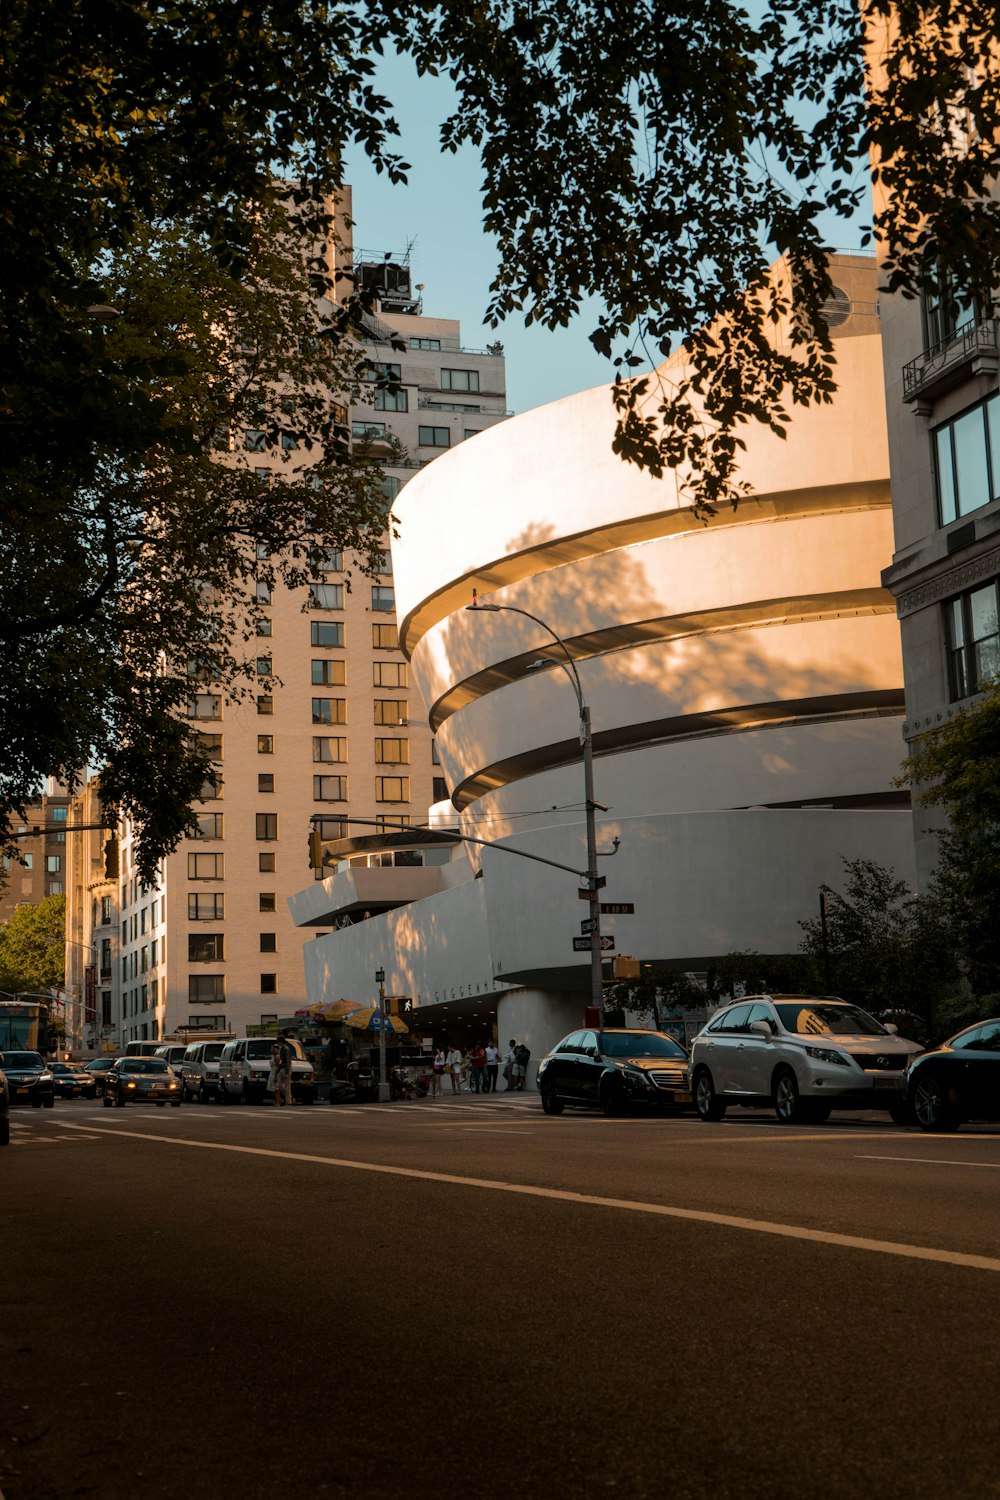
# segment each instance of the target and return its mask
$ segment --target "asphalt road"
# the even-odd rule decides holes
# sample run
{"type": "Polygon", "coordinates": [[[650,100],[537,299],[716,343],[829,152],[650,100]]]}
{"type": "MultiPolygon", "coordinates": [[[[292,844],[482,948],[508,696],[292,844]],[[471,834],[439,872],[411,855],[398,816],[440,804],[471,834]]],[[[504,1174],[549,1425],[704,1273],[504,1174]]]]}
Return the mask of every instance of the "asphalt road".
{"type": "Polygon", "coordinates": [[[105,1110],[83,1101],[12,1113],[13,1145],[0,1153],[0,1489],[7,1500],[139,1497],[457,1496],[668,1497],[672,1500],[902,1500],[999,1492],[1000,1131],[989,1128],[932,1138],[867,1115],[818,1128],[782,1129],[768,1115],[737,1112],[713,1127],[688,1118],[609,1120],[582,1112],[544,1118],[535,1096],[414,1105],[105,1110]]]}

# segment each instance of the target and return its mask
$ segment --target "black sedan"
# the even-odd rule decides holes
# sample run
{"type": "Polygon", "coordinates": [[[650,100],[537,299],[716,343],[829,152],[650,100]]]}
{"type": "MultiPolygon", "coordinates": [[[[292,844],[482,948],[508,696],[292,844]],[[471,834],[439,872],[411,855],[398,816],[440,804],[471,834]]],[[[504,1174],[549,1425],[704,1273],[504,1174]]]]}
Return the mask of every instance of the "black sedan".
{"type": "Polygon", "coordinates": [[[52,1108],[55,1095],[53,1076],[41,1055],[34,1051],[8,1050],[0,1054],[0,1069],[7,1078],[11,1104],[30,1104],[34,1107],[52,1108]]]}
{"type": "Polygon", "coordinates": [[[5,1075],[0,1071],[0,1146],[10,1145],[9,1107],[9,1090],[5,1075]]]}
{"type": "Polygon", "coordinates": [[[115,1059],[109,1056],[104,1056],[92,1060],[84,1065],[83,1070],[93,1081],[94,1087],[94,1095],[103,1094],[106,1077],[109,1070],[113,1067],[115,1059]]]}
{"type": "MultiPolygon", "coordinates": [[[[49,1070],[52,1074],[55,1093],[61,1098],[80,1098],[84,1092],[84,1080],[79,1071],[62,1062],[54,1062],[49,1064],[49,1070]]],[[[86,1085],[87,1089],[92,1095],[93,1087],[91,1080],[87,1076],[86,1085]]]]}
{"type": "Polygon", "coordinates": [[[163,1108],[167,1104],[179,1108],[181,1103],[180,1084],[173,1071],[164,1059],[152,1057],[118,1057],[105,1076],[104,1105],[122,1107],[129,1103],[151,1103],[163,1108]]]}
{"type": "Polygon", "coordinates": [[[537,1079],[543,1110],[549,1115],[561,1114],[566,1103],[596,1105],[612,1116],[633,1105],[691,1106],[687,1051],[670,1036],[657,1032],[637,1029],[604,1029],[603,1036],[595,1030],[581,1030],[564,1037],[539,1064],[537,1079]]]}
{"type": "Polygon", "coordinates": [[[953,1132],[965,1121],[1000,1121],[1000,1018],[979,1023],[962,1031],[938,1048],[918,1056],[909,1067],[907,1074],[907,1096],[913,1115],[921,1129],[928,1132],[953,1132]]]}

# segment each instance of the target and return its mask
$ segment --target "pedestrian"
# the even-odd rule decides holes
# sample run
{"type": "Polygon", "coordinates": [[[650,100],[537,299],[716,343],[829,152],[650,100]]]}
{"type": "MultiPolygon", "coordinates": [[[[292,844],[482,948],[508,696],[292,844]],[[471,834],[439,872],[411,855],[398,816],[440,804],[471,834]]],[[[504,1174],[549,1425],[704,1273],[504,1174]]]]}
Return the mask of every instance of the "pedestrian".
{"type": "Polygon", "coordinates": [[[526,1084],[528,1064],[530,1059],[530,1049],[523,1042],[518,1044],[515,1050],[516,1074],[517,1080],[516,1087],[523,1092],[526,1084]]]}
{"type": "Polygon", "coordinates": [[[276,1077],[276,1096],[280,1104],[291,1105],[292,1101],[292,1074],[293,1050],[285,1032],[278,1032],[278,1067],[276,1077]]]}
{"type": "Polygon", "coordinates": [[[438,1046],[433,1059],[431,1076],[432,1084],[431,1093],[433,1099],[442,1093],[442,1080],[446,1065],[446,1054],[442,1048],[438,1046]]]}
{"type": "Polygon", "coordinates": [[[504,1072],[506,1083],[505,1091],[513,1091],[515,1087],[515,1076],[514,1072],[515,1064],[515,1055],[516,1043],[514,1039],[510,1039],[508,1046],[508,1050],[505,1061],[504,1072]]]}
{"type": "Polygon", "coordinates": [[[447,1054],[446,1063],[452,1086],[452,1093],[461,1094],[461,1082],[463,1062],[463,1055],[459,1047],[455,1044],[447,1054]]]}
{"type": "Polygon", "coordinates": [[[281,1054],[279,1042],[276,1038],[271,1047],[270,1062],[270,1069],[266,1086],[268,1092],[273,1094],[275,1106],[280,1105],[283,1101],[280,1095],[278,1084],[281,1060],[281,1054]]]}
{"type": "Polygon", "coordinates": [[[496,1093],[499,1068],[500,1054],[499,1049],[491,1039],[485,1049],[486,1063],[485,1076],[483,1081],[485,1092],[490,1093],[496,1093]]]}
{"type": "Polygon", "coordinates": [[[469,1071],[471,1091],[475,1093],[485,1092],[487,1083],[486,1072],[486,1052],[481,1042],[477,1041],[469,1050],[469,1071]]]}

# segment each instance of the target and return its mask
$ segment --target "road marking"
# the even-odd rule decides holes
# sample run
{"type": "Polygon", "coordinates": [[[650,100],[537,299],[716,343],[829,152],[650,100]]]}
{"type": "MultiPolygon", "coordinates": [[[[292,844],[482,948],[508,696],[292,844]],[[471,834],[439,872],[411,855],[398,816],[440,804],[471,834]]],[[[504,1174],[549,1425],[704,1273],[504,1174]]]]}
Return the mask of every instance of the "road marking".
{"type": "Polygon", "coordinates": [[[869,1156],[859,1156],[855,1159],[883,1161],[897,1161],[909,1163],[955,1165],[969,1167],[977,1167],[995,1170],[1000,1170],[1000,1163],[988,1162],[975,1162],[941,1158],[914,1158],[891,1155],[871,1155],[869,1156]]]}
{"type": "MultiPolygon", "coordinates": [[[[805,1227],[636,1200],[628,1200],[578,1193],[573,1191],[375,1163],[225,1143],[205,1142],[112,1128],[101,1132],[114,1138],[128,1138],[180,1148],[227,1152],[461,1187],[673,1219],[897,1257],[1000,1273],[1000,1259],[961,1252],[811,1229],[805,1227]]],[[[85,1129],[66,1123],[63,1128],[73,1130],[85,1129]]]]}
{"type": "Polygon", "coordinates": [[[487,1126],[470,1126],[464,1127],[465,1133],[474,1133],[478,1135],[484,1133],[495,1133],[507,1136],[514,1134],[531,1135],[535,1133],[522,1127],[517,1127],[510,1131],[504,1131],[495,1127],[487,1126]]]}

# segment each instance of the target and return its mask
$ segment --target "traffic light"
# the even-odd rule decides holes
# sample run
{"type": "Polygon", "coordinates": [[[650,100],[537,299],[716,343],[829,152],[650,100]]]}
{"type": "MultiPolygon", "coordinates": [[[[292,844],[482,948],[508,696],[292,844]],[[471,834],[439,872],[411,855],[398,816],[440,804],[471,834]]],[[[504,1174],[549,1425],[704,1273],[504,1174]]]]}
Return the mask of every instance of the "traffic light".
{"type": "Polygon", "coordinates": [[[105,880],[117,880],[119,873],[119,847],[117,834],[113,833],[105,840],[103,848],[104,854],[105,880]]]}
{"type": "Polygon", "coordinates": [[[322,841],[320,831],[311,828],[309,835],[309,864],[312,869],[319,871],[323,866],[322,841]]]}
{"type": "Polygon", "coordinates": [[[616,979],[638,979],[640,972],[640,964],[632,955],[616,955],[613,961],[613,974],[616,979]]]}

